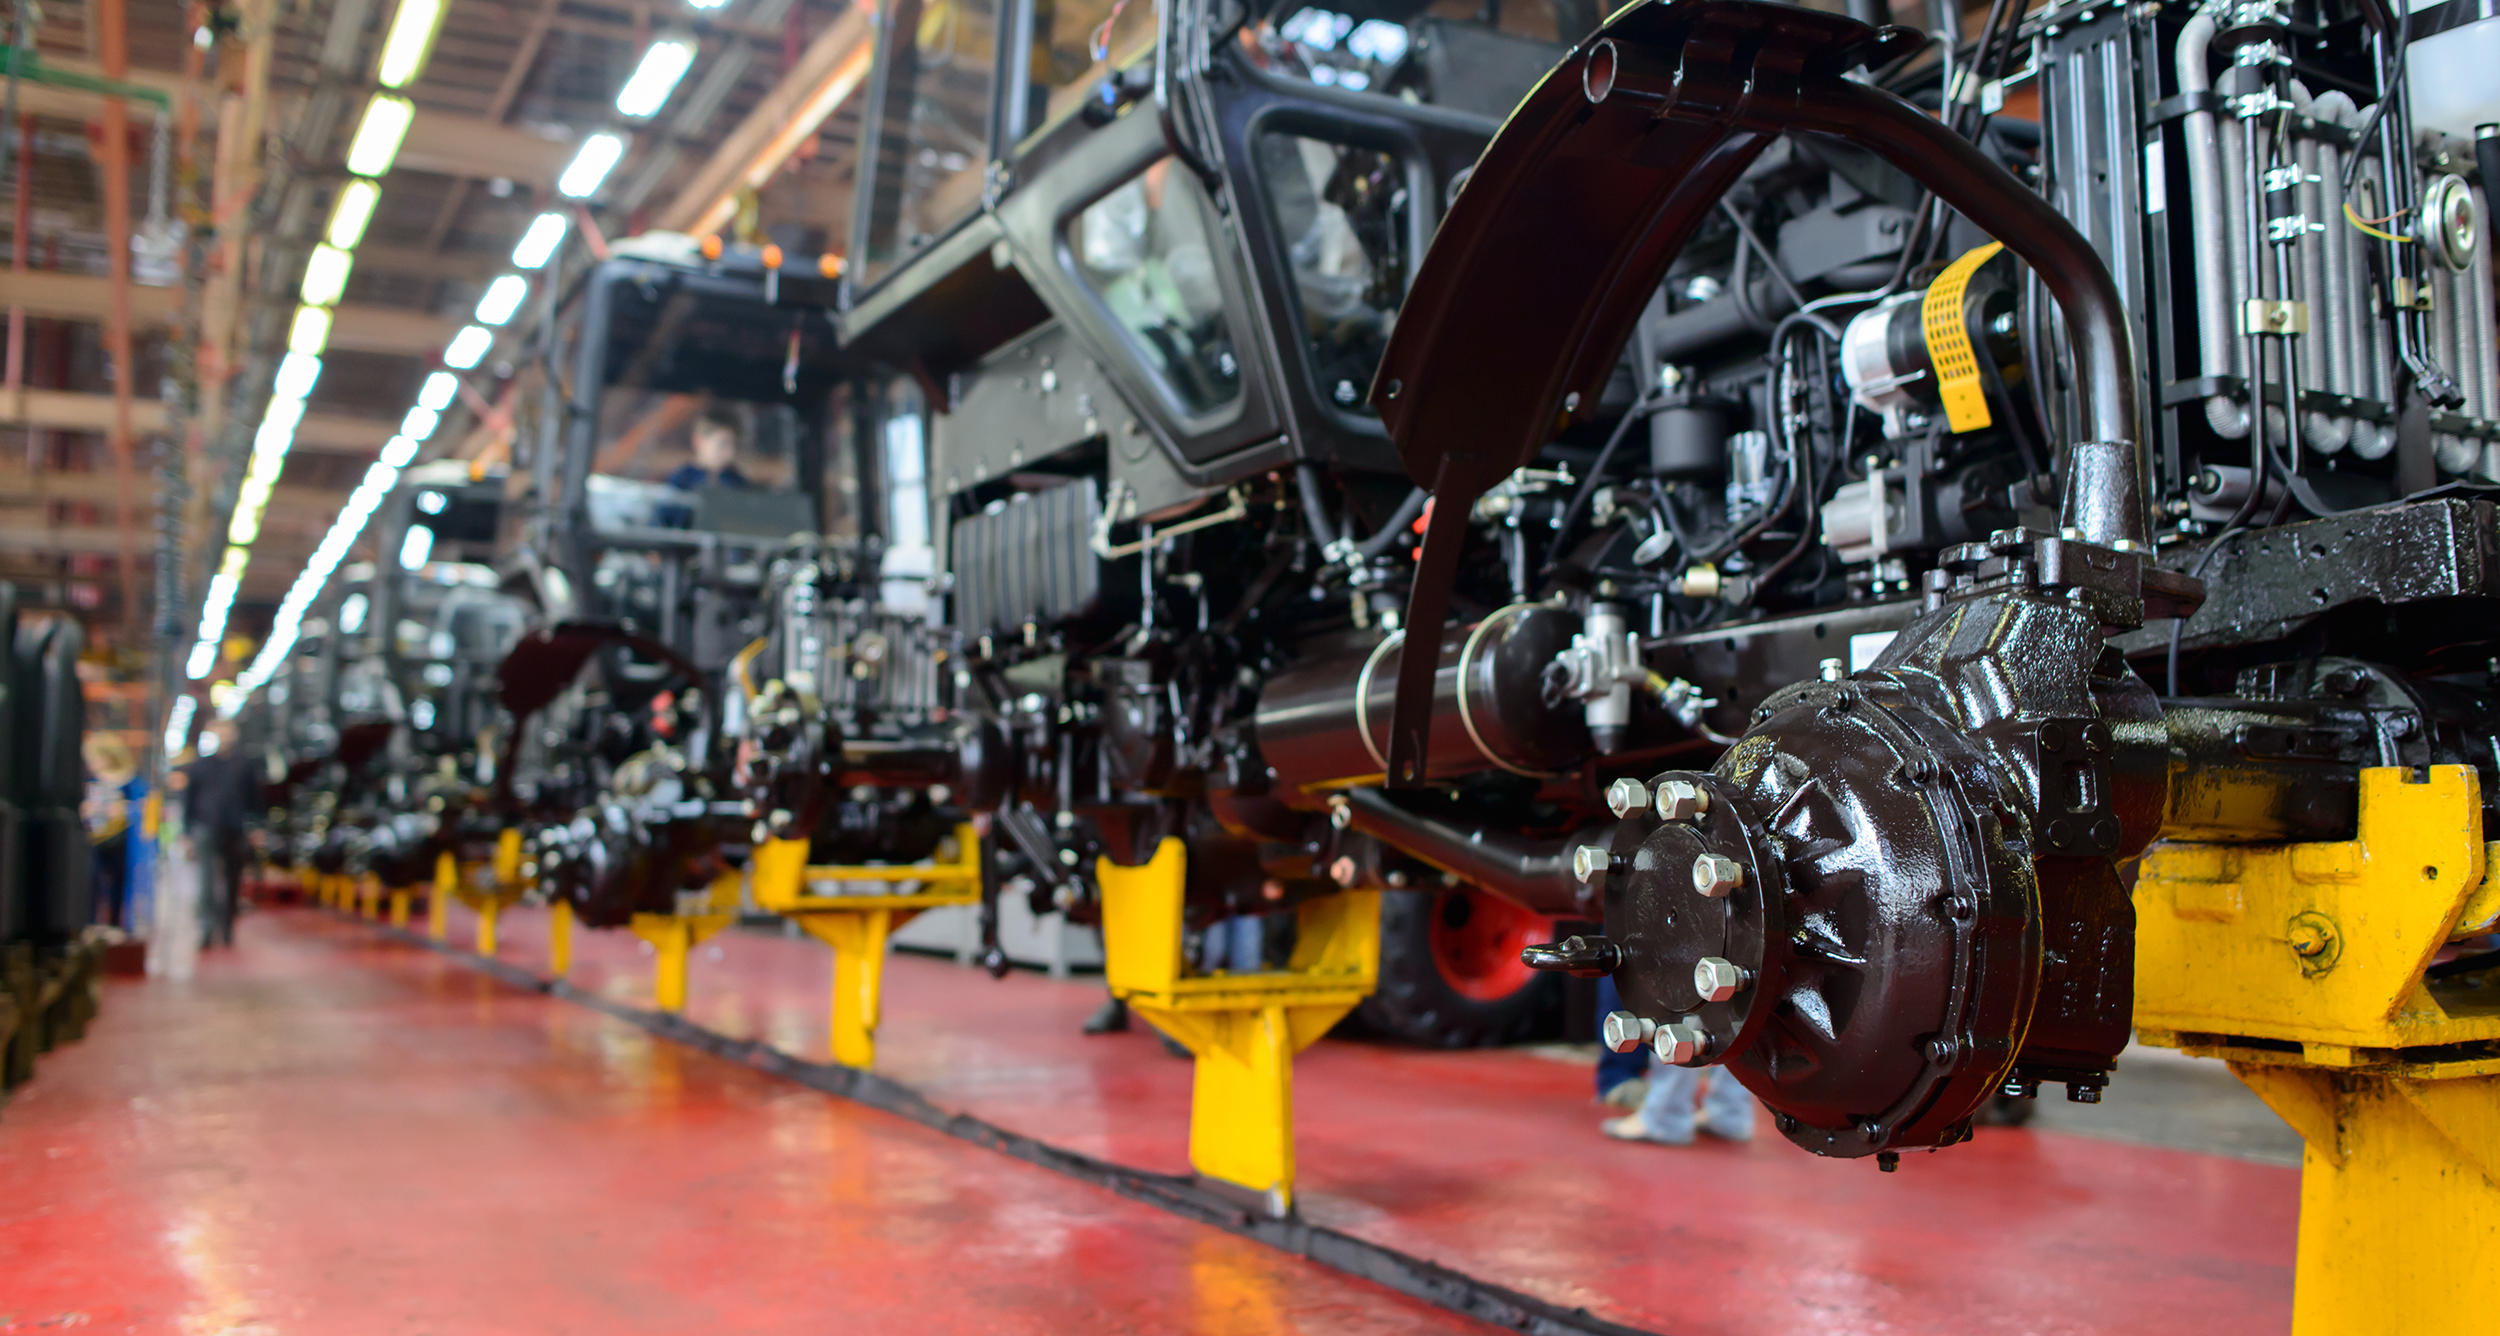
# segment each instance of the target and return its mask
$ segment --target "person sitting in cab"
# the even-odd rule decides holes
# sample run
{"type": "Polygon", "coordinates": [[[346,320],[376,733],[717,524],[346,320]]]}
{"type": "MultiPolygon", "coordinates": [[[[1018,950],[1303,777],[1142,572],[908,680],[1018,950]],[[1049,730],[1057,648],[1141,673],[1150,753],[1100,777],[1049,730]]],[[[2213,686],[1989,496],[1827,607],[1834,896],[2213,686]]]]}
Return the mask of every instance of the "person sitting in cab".
{"type": "Polygon", "coordinates": [[[692,431],[692,460],[676,469],[666,480],[668,487],[690,492],[709,487],[751,489],[754,484],[739,467],[741,433],[736,419],[725,409],[709,408],[698,417],[692,431]]]}

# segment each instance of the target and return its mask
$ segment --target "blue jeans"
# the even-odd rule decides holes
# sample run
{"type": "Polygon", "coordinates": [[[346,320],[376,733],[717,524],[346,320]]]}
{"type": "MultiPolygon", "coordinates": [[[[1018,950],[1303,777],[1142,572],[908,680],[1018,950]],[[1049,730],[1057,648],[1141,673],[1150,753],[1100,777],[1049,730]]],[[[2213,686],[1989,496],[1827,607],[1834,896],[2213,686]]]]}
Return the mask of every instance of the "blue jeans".
{"type": "Polygon", "coordinates": [[[1652,1135],[1671,1142],[1689,1141],[1694,1135],[1696,1086],[1702,1086],[1700,1115],[1702,1126],[1716,1135],[1739,1142],[1752,1139],[1755,1108],[1753,1098],[1724,1066],[1697,1068],[1663,1065],[1651,1080],[1639,1114],[1652,1135]]]}
{"type": "MultiPolygon", "coordinates": [[[[1661,1064],[1651,1080],[1639,1113],[1652,1135],[1671,1141],[1689,1141],[1694,1134],[1696,1093],[1698,1089],[1701,1121],[1712,1133],[1733,1140],[1750,1140],[1754,1124],[1754,1100],[1724,1067],[1692,1068],[1661,1064]]],[[[1622,1082],[1642,1076],[1651,1064],[1651,1052],[1646,1046],[1621,1054],[1601,1047],[1596,1069],[1596,1083],[1600,1097],[1622,1082]]],[[[1620,996],[1611,976],[1599,980],[1597,1009],[1600,1017],[1622,1008],[1620,996]]]]}
{"type": "Polygon", "coordinates": [[[1235,973],[1257,972],[1264,968],[1264,915],[1244,915],[1215,922],[1205,930],[1200,958],[1201,969],[1208,971],[1224,970],[1235,973]]]}

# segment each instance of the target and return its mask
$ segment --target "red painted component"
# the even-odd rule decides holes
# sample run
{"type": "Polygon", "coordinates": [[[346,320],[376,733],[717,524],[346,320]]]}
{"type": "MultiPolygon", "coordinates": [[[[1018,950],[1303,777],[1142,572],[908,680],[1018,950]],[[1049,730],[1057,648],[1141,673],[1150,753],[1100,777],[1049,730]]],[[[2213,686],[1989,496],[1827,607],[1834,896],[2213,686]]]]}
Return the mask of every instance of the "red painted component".
{"type": "MultiPolygon", "coordinates": [[[[98,1330],[365,1332],[1405,1332],[1483,1330],[1380,1289],[913,1125],[659,1040],[583,1007],[510,989],[431,952],[379,942],[369,928],[305,910],[247,919],[239,953],[208,955],[191,986],[115,982],[86,1041],[54,1053],[0,1115],[0,1330],[79,1320],[98,1330]]],[[[1675,1150],[1602,1140],[1584,1068],[1518,1052],[1421,1052],[1324,1041],[1296,1067],[1304,1208],[1316,1219],[1492,1281],[1632,1324],[1674,1333],[2267,1331],[2288,1325],[2296,1172],[2029,1131],[1991,1130],[1947,1155],[1906,1157],[1899,1175],[1815,1160],[1776,1140],[1675,1150]]],[[[891,962],[878,1068],[937,1101],[1053,1143],[1150,1169],[1184,1168],[1190,1070],[1146,1033],[1081,1037],[1100,985],[1017,974],[995,985],[948,962],[901,956],[891,962]]],[[[829,954],[813,943],[729,932],[695,953],[690,1020],[819,1055],[829,954]]],[[[648,1000],[650,961],[627,934],[576,932],[576,984],[627,1000],[648,1000]]],[[[505,915],[503,959],[543,962],[545,916],[505,915]]],[[[453,909],[452,940],[469,941],[471,916],[453,909]]]]}
{"type": "Polygon", "coordinates": [[[1554,940],[1554,920],[1494,896],[1469,888],[1444,893],[1431,921],[1429,939],[1434,961],[1453,990],[1476,1001],[1496,1002],[1512,996],[1538,976],[1521,962],[1522,949],[1554,940]]]}

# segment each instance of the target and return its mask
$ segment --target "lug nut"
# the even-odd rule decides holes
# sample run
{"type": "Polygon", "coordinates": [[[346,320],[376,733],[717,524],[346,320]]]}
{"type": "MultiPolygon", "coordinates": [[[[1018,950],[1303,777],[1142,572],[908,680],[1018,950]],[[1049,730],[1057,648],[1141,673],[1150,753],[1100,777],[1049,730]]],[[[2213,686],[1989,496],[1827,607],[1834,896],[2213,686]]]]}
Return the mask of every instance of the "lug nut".
{"type": "Polygon", "coordinates": [[[1696,821],[1709,810],[1710,802],[1708,791],[1692,780],[1670,779],[1660,784],[1656,792],[1655,813],[1662,820],[1678,822],[1696,821]]]}
{"type": "Polygon", "coordinates": [[[1845,661],[1839,658],[1825,658],[1819,662],[1819,675],[1823,682],[1839,682],[1847,676],[1845,661]]]}
{"type": "Polygon", "coordinates": [[[1606,847],[1597,845],[1582,845],[1575,848],[1572,858],[1572,868],[1575,879],[1584,884],[1597,885],[1611,866],[1612,854],[1606,847]]]}
{"type": "Polygon", "coordinates": [[[1713,854],[1704,854],[1695,859],[1692,866],[1692,882],[1696,891],[1709,898],[1724,898],[1744,884],[1744,869],[1736,860],[1713,854]]]}
{"type": "Polygon", "coordinates": [[[1663,1062],[1679,1066],[1696,1064],[1705,1054],[1709,1043],[1707,1033],[1697,1026],[1678,1023],[1659,1027],[1655,1031],[1652,1044],[1655,1055],[1663,1062]]]}
{"type": "Polygon", "coordinates": [[[1359,867],[1355,859],[1350,856],[1340,856],[1329,865],[1330,879],[1342,888],[1352,888],[1359,878],[1359,867]]]}
{"type": "Polygon", "coordinates": [[[1751,972],[1723,958],[1705,957],[1696,962],[1693,972],[1694,989],[1705,1002],[1727,1002],[1752,983],[1751,972]]]}
{"type": "Polygon", "coordinates": [[[1656,1023],[1626,1011],[1616,1011],[1608,1014],[1602,1023],[1601,1034],[1606,1047],[1616,1053],[1629,1053],[1652,1041],[1657,1029],[1656,1023]]]}
{"type": "Polygon", "coordinates": [[[1636,779],[1625,777],[1613,781],[1607,789],[1606,798],[1610,810],[1617,818],[1625,818],[1649,804],[1649,792],[1646,785],[1636,779]]]}

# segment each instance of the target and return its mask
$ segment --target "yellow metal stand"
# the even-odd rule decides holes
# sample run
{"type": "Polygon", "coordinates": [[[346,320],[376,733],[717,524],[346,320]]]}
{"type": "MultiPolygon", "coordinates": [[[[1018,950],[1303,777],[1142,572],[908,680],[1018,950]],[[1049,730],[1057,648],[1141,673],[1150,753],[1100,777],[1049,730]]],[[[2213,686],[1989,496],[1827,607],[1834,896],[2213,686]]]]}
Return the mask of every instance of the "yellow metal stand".
{"type": "Polygon", "coordinates": [[[455,896],[478,914],[474,949],[478,955],[492,957],[497,954],[499,918],[502,909],[518,901],[525,889],[516,882],[497,877],[491,886],[482,885],[466,875],[453,854],[447,850],[438,855],[435,876],[435,898],[431,927],[438,940],[447,935],[447,899],[455,896]]]}
{"type": "Polygon", "coordinates": [[[734,923],[739,902],[740,878],[735,871],[725,871],[711,883],[706,912],[669,914],[639,913],[632,916],[630,929],[655,948],[654,1002],[659,1009],[673,1013],[682,1011],[687,1001],[688,963],[693,948],[734,923]]]}
{"type": "Polygon", "coordinates": [[[517,887],[523,883],[522,859],[523,847],[521,831],[517,828],[506,828],[499,832],[492,867],[498,884],[507,887],[517,887]]]}
{"type": "Polygon", "coordinates": [[[460,878],[456,859],[449,851],[438,853],[433,882],[429,897],[428,931],[433,940],[444,941],[448,936],[448,904],[458,891],[460,878]]]}
{"type": "Polygon", "coordinates": [[[2500,907],[2483,830],[2478,775],[2469,767],[2431,767],[2419,783],[2406,767],[2362,770],[2357,840],[2348,842],[2249,847],[2167,844],[2147,852],[2134,893],[2138,913],[2137,1020],[2141,1040],[2221,1058],[2305,1138],[2293,1329],[2295,1336],[2472,1329],[2489,1317],[2489,1281],[2500,1276],[2500,973],[2429,980],[2425,972],[2442,945],[2488,927],[2500,907]]]}
{"type": "Polygon", "coordinates": [[[389,893],[389,922],[394,928],[405,929],[410,921],[412,894],[408,888],[403,887],[392,889],[389,893]]]}
{"type": "Polygon", "coordinates": [[[1148,863],[1135,869],[1098,861],[1108,980],[1113,994],[1196,1056],[1190,1139],[1191,1164],[1203,1175],[1261,1194],[1273,1214],[1289,1213],[1293,1195],[1292,1059],[1371,993],[1378,982],[1380,896],[1377,892],[1345,892],[1301,905],[1294,954],[1285,970],[1188,976],[1181,960],[1186,856],[1182,842],[1166,838],[1148,863]]]}
{"type": "Polygon", "coordinates": [[[574,917],[569,901],[557,899],[550,906],[549,935],[550,973],[560,979],[569,973],[574,917]]]}
{"type": "Polygon", "coordinates": [[[882,970],[889,934],[927,908],[978,903],[982,879],[980,836],[975,826],[961,824],[956,831],[953,857],[938,863],[895,866],[806,865],[807,840],[774,840],[757,847],[752,857],[757,907],[791,918],[834,951],[835,961],[829,1021],[830,1050],[835,1062],[864,1069],[874,1062],[874,1035],[881,1017],[882,970]],[[918,888],[887,894],[817,896],[809,893],[810,884],[824,881],[885,883],[900,886],[918,882],[918,888]]]}
{"type": "Polygon", "coordinates": [[[359,901],[358,913],[367,920],[379,920],[381,916],[381,904],[383,889],[377,876],[369,873],[362,877],[356,887],[359,901]]]}

